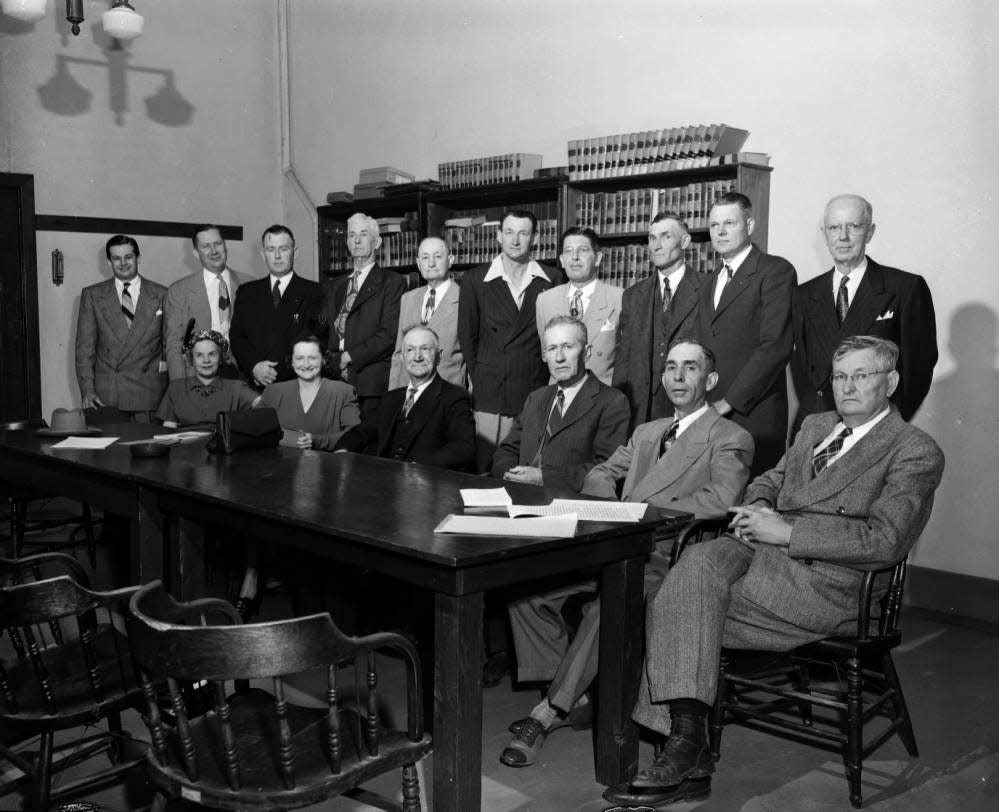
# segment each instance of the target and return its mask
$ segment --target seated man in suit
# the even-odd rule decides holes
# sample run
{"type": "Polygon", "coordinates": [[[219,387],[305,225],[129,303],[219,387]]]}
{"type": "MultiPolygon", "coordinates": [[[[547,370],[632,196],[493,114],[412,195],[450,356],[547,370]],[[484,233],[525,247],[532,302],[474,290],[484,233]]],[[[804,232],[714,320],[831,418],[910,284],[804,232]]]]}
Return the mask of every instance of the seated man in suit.
{"type": "Polygon", "coordinates": [[[75,344],[76,372],[84,409],[113,406],[133,421],[148,422],[158,406],[166,385],[166,376],[161,372],[163,307],[167,288],[139,275],[140,250],[136,239],[125,235],[115,235],[106,242],[106,255],[113,278],[82,289],[75,344]]]}
{"type": "Polygon", "coordinates": [[[569,315],[582,321],[586,327],[590,341],[590,351],[586,367],[603,383],[611,385],[615,360],[617,324],[621,312],[622,290],[619,286],[607,284],[598,278],[598,271],[603,255],[600,249],[597,235],[592,229],[573,226],[562,234],[562,251],[560,259],[570,282],[539,293],[536,302],[537,325],[539,340],[543,340],[544,327],[555,315],[569,315]]]}
{"type": "Polygon", "coordinates": [[[417,253],[417,267],[427,285],[406,292],[401,299],[398,332],[392,357],[388,387],[392,389],[408,384],[408,376],[403,348],[404,333],[412,324],[425,324],[439,336],[441,355],[437,374],[450,383],[467,388],[466,364],[457,337],[459,294],[458,284],[450,275],[450,268],[454,261],[454,255],[442,238],[430,236],[421,241],[417,253]]]}
{"type": "Polygon", "coordinates": [[[551,375],[556,383],[537,389],[530,393],[510,432],[495,452],[491,472],[495,478],[548,487],[573,493],[579,492],[586,474],[593,466],[605,460],[627,438],[628,402],[623,394],[600,382],[585,366],[589,353],[587,330],[583,323],[568,316],[557,316],[548,323],[544,331],[543,354],[551,375]]]}
{"type": "Polygon", "coordinates": [[[347,432],[338,442],[336,450],[363,451],[370,448],[379,456],[453,469],[470,470],[475,459],[475,435],[470,396],[466,390],[444,380],[437,372],[441,351],[438,335],[428,326],[416,324],[404,331],[402,342],[409,385],[393,389],[382,399],[377,422],[365,421],[347,432]]]}
{"type": "Polygon", "coordinates": [[[808,416],[791,448],[775,467],[754,480],[747,489],[744,504],[735,510],[728,535],[690,547],[664,580],[648,606],[646,664],[634,717],[637,722],[670,735],[652,765],[607,798],[655,805],[710,792],[710,774],[715,770],[706,737],[706,717],[715,698],[721,647],[785,651],[814,640],[855,629],[858,590],[866,570],[885,568],[905,558],[928,520],[944,465],[943,453],[927,434],[904,421],[889,400],[899,383],[896,344],[874,336],[856,336],[843,341],[833,354],[831,382],[837,410],[808,416]]]}
{"type": "Polygon", "coordinates": [[[911,420],[929,390],[938,355],[932,297],[924,277],[877,263],[866,254],[866,247],[875,234],[872,205],[861,196],[847,194],[835,197],[826,205],[822,232],[833,261],[833,269],[800,285],[795,292],[793,313],[794,349],[791,366],[800,406],[793,425],[795,432],[807,415],[831,409],[833,392],[829,386],[830,360],[833,348],[846,337],[859,334],[875,335],[894,341],[899,347],[899,384],[891,399],[904,420],[911,420]]]}
{"type": "MultiPolygon", "coordinates": [[[[238,286],[248,280],[227,267],[227,247],[219,227],[212,224],[198,225],[192,237],[193,252],[202,270],[172,283],[167,292],[164,320],[164,337],[165,351],[170,381],[181,379],[194,374],[193,368],[188,365],[183,347],[186,335],[190,332],[213,330],[228,340],[233,312],[232,305],[238,286]]],[[[230,351],[221,362],[220,373],[224,378],[240,377],[233,356],[230,351]]]]}
{"type": "Polygon", "coordinates": [[[322,301],[318,283],[299,277],[293,270],[297,251],[294,235],[286,226],[275,224],[264,230],[261,241],[261,254],[269,272],[268,277],[240,284],[233,307],[233,319],[230,330],[230,345],[240,370],[258,390],[276,381],[286,381],[296,377],[291,364],[291,350],[294,337],[309,326],[318,313],[322,301]]]}
{"type": "MultiPolygon", "coordinates": [[[[692,513],[699,518],[724,515],[730,506],[737,503],[748,480],[754,445],[749,433],[718,414],[705,399],[717,381],[712,354],[694,340],[680,339],[670,346],[661,381],[675,415],[640,425],[626,445],[619,447],[609,459],[593,468],[584,480],[583,493],[615,498],[617,486],[624,479],[623,499],[692,513]]],[[[563,608],[570,597],[592,589],[592,582],[568,586],[510,604],[510,618],[517,654],[520,681],[551,681],[546,696],[527,719],[514,723],[515,736],[501,756],[503,763],[516,767],[532,765],[547,735],[561,726],[587,727],[592,712],[585,692],[598,670],[599,600],[586,604],[576,635],[569,644],[563,608]]],[[[653,553],[645,569],[646,595],[659,584],[667,572],[672,542],[653,553]]]]}
{"type": "Polygon", "coordinates": [[[353,260],[353,274],[329,280],[323,287],[323,316],[328,326],[328,345],[331,351],[331,362],[343,379],[355,387],[363,421],[378,419],[380,400],[387,390],[392,354],[399,323],[400,301],[406,286],[401,274],[380,268],[377,263],[377,253],[381,243],[378,223],[366,214],[356,213],[348,219],[347,245],[353,260]]]}

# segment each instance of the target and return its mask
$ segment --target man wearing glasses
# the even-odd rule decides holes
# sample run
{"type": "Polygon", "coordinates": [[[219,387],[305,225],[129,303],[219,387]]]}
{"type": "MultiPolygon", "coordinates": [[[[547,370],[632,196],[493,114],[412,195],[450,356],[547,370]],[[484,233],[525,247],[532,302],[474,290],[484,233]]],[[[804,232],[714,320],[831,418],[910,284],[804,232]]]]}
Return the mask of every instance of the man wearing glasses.
{"type": "Polygon", "coordinates": [[[866,571],[888,567],[905,558],[928,521],[944,465],[943,453],[929,435],[904,421],[889,400],[900,383],[896,344],[876,336],[856,336],[841,342],[832,357],[831,382],[836,410],[807,416],[793,445],[778,464],[748,485],[743,505],[734,509],[729,534],[689,547],[663,580],[661,588],[648,602],[646,662],[633,719],[669,736],[662,750],[630,783],[605,793],[607,800],[654,805],[706,796],[715,767],[707,742],[706,717],[715,700],[721,648],[781,651],[856,628],[856,598],[866,571]]]}
{"type": "Polygon", "coordinates": [[[587,330],[591,348],[586,367],[604,384],[611,385],[615,360],[617,326],[621,310],[622,288],[598,280],[598,271],[603,255],[599,248],[598,236],[591,228],[571,227],[563,233],[560,260],[570,282],[540,293],[536,302],[537,324],[539,339],[543,341],[544,327],[554,316],[567,315],[582,321],[587,330]]]}
{"type": "Polygon", "coordinates": [[[904,420],[910,420],[926,396],[938,356],[933,302],[928,286],[921,276],[878,264],[866,255],[866,247],[875,233],[871,204],[859,195],[846,194],[834,197],[825,208],[822,232],[834,264],[831,270],[799,286],[795,292],[794,323],[795,348],[792,360],[795,388],[800,404],[794,426],[796,432],[807,415],[833,408],[833,393],[829,384],[830,366],[828,361],[835,346],[846,337],[859,334],[879,336],[893,341],[899,348],[898,371],[901,379],[891,398],[904,420]]]}

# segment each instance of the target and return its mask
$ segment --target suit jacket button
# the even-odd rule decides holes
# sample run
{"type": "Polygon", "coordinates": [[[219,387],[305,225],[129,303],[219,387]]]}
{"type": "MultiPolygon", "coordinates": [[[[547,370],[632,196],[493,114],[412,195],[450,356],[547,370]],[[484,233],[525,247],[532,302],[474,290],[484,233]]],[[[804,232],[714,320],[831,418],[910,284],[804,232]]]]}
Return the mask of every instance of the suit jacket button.
{"type": "Polygon", "coordinates": [[[805,560],[804,558],[804,563],[809,566],[813,566],[813,559],[811,558],[806,558],[805,560]]]}
{"type": "Polygon", "coordinates": [[[824,393],[823,390],[817,390],[817,396],[820,398],[824,397],[824,393]]]}
{"type": "Polygon", "coordinates": [[[838,506],[836,512],[840,515],[844,515],[846,512],[845,508],[842,506],[838,506]]]}

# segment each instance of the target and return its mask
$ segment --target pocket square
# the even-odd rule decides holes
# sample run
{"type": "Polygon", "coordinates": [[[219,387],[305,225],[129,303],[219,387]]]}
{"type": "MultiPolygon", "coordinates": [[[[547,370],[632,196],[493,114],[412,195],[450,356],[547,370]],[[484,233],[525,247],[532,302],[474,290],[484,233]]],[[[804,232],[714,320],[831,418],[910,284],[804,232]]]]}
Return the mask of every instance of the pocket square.
{"type": "Polygon", "coordinates": [[[605,320],[605,321],[600,328],[600,332],[614,331],[616,329],[616,325],[609,320],[605,320]]]}
{"type": "Polygon", "coordinates": [[[158,317],[163,315],[163,313],[162,309],[158,309],[154,315],[154,317],[158,317]]]}
{"type": "Polygon", "coordinates": [[[882,314],[877,317],[876,321],[888,320],[894,317],[894,311],[889,310],[882,314]]]}

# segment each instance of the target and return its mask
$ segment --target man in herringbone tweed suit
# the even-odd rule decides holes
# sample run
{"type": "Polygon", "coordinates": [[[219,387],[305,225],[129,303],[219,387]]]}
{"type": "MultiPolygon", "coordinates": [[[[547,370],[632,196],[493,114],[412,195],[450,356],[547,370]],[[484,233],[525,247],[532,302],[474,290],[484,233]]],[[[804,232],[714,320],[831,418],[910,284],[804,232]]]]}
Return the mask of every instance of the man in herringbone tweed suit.
{"type": "Polygon", "coordinates": [[[669,573],[648,606],[646,667],[634,718],[646,726],[669,733],[665,747],[650,767],[637,774],[624,794],[630,802],[660,803],[705,794],[714,766],[706,741],[706,716],[716,694],[721,647],[781,651],[848,630],[856,623],[856,596],[865,571],[887,567],[905,558],[927,523],[945,462],[941,450],[927,434],[904,421],[888,400],[899,384],[896,344],[874,336],[856,336],[841,342],[833,356],[831,382],[837,410],[807,417],[792,447],[776,466],[749,484],[743,505],[735,510],[729,534],[691,547],[669,573]]]}

